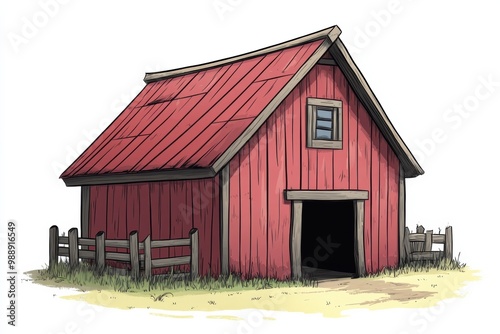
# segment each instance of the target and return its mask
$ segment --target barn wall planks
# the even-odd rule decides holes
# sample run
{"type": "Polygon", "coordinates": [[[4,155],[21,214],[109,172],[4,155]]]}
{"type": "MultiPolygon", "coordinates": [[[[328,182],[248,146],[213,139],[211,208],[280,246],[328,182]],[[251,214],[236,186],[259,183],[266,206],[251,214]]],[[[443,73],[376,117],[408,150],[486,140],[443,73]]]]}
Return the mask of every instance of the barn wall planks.
{"type": "Polygon", "coordinates": [[[283,190],[368,190],[371,194],[365,202],[364,219],[364,252],[366,270],[370,273],[395,264],[398,254],[398,238],[397,229],[399,164],[396,156],[337,66],[316,65],[288,96],[270,117],[259,131],[232,160],[230,164],[231,181],[230,186],[230,244],[231,270],[240,272],[245,276],[258,276],[266,271],[268,276],[284,279],[291,276],[290,257],[290,224],[292,203],[283,198],[283,190]],[[306,148],[307,125],[306,102],[308,97],[339,99],[343,103],[342,150],[306,148]],[[267,170],[267,192],[262,187],[260,177],[264,166],[267,170]],[[262,241],[263,233],[267,233],[267,243],[264,248],[262,241]],[[244,259],[240,266],[236,259],[244,259]],[[250,156],[250,162],[239,166],[243,161],[247,162],[250,156]],[[250,247],[250,259],[246,258],[250,247]],[[245,193],[240,197],[242,186],[245,193]],[[249,222],[247,214],[252,217],[249,222]],[[254,161],[257,156],[260,162],[254,161]]]}
{"type": "MultiPolygon", "coordinates": [[[[199,272],[203,275],[209,274],[216,275],[220,274],[219,219],[219,183],[218,178],[187,181],[173,181],[95,186],[90,186],[90,195],[89,236],[92,237],[101,230],[106,232],[106,238],[115,239],[127,239],[130,232],[137,229],[140,242],[150,233],[152,240],[182,238],[188,238],[191,227],[197,228],[199,232],[199,272]]],[[[171,247],[170,249],[152,250],[152,258],[180,256],[189,255],[189,247],[171,247]]],[[[170,268],[155,269],[155,274],[167,271],[170,268]]],[[[187,264],[174,269],[189,270],[187,264]]]]}

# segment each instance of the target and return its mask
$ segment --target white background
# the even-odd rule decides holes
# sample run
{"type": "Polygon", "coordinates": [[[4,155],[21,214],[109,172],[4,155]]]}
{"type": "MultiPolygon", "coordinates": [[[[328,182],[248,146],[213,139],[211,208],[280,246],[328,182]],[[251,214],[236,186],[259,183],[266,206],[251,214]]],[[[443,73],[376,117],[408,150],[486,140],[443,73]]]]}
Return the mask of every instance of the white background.
{"type": "MultiPolygon", "coordinates": [[[[118,114],[143,86],[144,73],[201,63],[250,51],[297,37],[337,24],[343,31],[341,36],[399,133],[419,160],[426,173],[407,182],[407,221],[412,231],[418,223],[435,230],[451,225],[454,229],[455,255],[475,269],[481,270],[482,280],[463,289],[464,296],[431,308],[362,312],[350,312],[348,318],[324,319],[319,315],[273,314],[278,320],[261,324],[245,311],[231,313],[246,318],[243,322],[207,319],[204,314],[196,314],[196,319],[174,319],[152,316],[146,312],[102,309],[59,299],[60,291],[19,282],[18,330],[35,330],[39,333],[82,333],[147,329],[157,331],[181,329],[189,331],[263,333],[281,330],[306,331],[312,328],[331,332],[339,330],[365,330],[388,333],[435,333],[453,330],[472,331],[494,326],[494,306],[500,296],[496,285],[498,270],[496,247],[499,221],[497,216],[499,179],[497,168],[500,91],[499,6],[493,1],[432,1],[428,0],[314,1],[215,0],[193,1],[88,1],[65,0],[22,1],[4,0],[0,9],[0,213],[2,249],[5,253],[6,224],[10,219],[18,222],[19,271],[42,268],[48,261],[48,228],[55,223],[64,231],[79,225],[79,188],[67,188],[58,176],[118,114]]],[[[7,306],[5,279],[0,291],[2,310],[7,306]]],[[[5,260],[0,260],[2,272],[6,273],[5,260]]],[[[1,315],[2,327],[7,317],[1,315]]]]}

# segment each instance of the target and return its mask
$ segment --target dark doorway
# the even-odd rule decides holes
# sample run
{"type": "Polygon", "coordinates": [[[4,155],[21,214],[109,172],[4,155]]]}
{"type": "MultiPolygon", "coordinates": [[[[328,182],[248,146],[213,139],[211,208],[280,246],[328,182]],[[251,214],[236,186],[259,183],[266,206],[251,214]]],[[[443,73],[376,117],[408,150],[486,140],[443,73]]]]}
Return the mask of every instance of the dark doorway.
{"type": "Polygon", "coordinates": [[[304,201],[302,215],[302,228],[301,251],[302,263],[305,273],[325,273],[325,270],[330,271],[346,273],[355,273],[354,243],[355,223],[354,205],[353,201],[304,201]]]}

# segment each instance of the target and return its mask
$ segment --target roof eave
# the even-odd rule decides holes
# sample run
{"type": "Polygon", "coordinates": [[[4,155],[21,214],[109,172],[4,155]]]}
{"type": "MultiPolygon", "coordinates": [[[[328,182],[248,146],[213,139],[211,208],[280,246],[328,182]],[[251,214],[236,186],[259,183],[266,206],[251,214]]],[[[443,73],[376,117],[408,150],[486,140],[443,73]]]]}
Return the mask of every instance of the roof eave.
{"type": "Polygon", "coordinates": [[[63,178],[63,180],[68,187],[75,186],[81,186],[102,185],[147,182],[169,181],[178,180],[188,180],[208,178],[214,177],[217,173],[210,167],[206,168],[194,168],[178,170],[169,170],[149,171],[133,173],[122,173],[93,175],[86,175],[63,178]]]}

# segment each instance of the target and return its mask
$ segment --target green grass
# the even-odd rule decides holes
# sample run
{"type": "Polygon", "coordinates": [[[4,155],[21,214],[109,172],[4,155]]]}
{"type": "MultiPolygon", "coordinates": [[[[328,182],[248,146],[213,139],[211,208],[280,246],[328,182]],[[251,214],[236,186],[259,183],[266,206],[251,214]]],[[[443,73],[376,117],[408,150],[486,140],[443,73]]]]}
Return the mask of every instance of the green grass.
{"type": "Polygon", "coordinates": [[[388,267],[376,273],[366,275],[365,277],[374,278],[374,277],[391,276],[397,276],[407,274],[428,272],[432,270],[449,271],[462,270],[466,267],[465,263],[460,262],[459,257],[451,260],[443,259],[436,261],[417,261],[404,264],[399,267],[388,267]]]}
{"type": "Polygon", "coordinates": [[[208,291],[217,290],[221,291],[228,290],[253,290],[286,287],[303,287],[318,286],[314,280],[308,279],[282,281],[270,278],[260,278],[244,279],[240,276],[232,274],[225,276],[214,277],[210,276],[200,277],[192,280],[187,277],[183,277],[168,275],[161,275],[153,276],[149,279],[142,277],[135,279],[127,275],[122,275],[115,272],[111,269],[99,274],[88,264],[82,263],[77,267],[72,270],[67,262],[61,262],[51,268],[47,267],[32,273],[32,277],[35,282],[46,285],[64,287],[76,287],[82,290],[101,289],[106,289],[121,292],[143,292],[173,290],[191,290],[208,291]]]}

